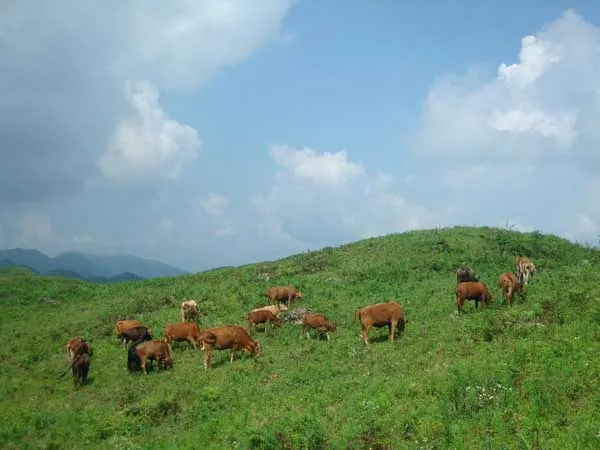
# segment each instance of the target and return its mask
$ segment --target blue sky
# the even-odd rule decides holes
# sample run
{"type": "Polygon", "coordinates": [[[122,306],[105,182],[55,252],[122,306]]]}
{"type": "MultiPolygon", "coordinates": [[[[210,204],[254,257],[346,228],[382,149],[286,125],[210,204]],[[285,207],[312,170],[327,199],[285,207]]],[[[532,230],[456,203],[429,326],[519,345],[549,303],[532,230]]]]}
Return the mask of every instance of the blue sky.
{"type": "Polygon", "coordinates": [[[0,248],[19,247],[37,248],[52,255],[65,251],[132,254],[158,259],[192,270],[272,259],[298,252],[394,232],[459,224],[506,226],[525,231],[537,229],[580,241],[596,242],[600,233],[600,208],[595,200],[600,188],[597,122],[600,118],[600,8],[598,2],[529,1],[481,2],[471,1],[245,0],[147,1],[85,3],[63,0],[43,5],[29,0],[4,3],[0,12],[0,99],[0,248]]]}

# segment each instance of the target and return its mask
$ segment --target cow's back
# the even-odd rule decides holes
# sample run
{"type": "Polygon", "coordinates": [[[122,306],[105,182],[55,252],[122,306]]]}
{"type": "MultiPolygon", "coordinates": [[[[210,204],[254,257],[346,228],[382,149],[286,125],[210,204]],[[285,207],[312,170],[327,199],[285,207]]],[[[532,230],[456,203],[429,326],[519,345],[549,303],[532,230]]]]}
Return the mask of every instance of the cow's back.
{"type": "Polygon", "coordinates": [[[367,306],[359,310],[359,317],[362,322],[368,321],[374,326],[386,325],[393,320],[399,320],[403,315],[402,306],[396,302],[388,302],[386,303],[380,303],[367,306]]]}

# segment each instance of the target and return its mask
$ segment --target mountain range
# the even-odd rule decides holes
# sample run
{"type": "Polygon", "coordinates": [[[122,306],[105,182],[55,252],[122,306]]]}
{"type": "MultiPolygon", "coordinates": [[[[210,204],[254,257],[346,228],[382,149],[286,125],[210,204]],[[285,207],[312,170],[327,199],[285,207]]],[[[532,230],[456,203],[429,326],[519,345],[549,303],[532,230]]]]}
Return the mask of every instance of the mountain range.
{"type": "Polygon", "coordinates": [[[85,253],[73,252],[62,253],[54,257],[50,257],[35,249],[13,248],[15,249],[0,250],[0,270],[11,267],[22,267],[40,275],[75,278],[98,283],[115,282],[129,280],[137,280],[158,277],[167,277],[181,275],[189,272],[184,270],[155,260],[147,259],[125,254],[107,255],[97,255],[85,253]]]}

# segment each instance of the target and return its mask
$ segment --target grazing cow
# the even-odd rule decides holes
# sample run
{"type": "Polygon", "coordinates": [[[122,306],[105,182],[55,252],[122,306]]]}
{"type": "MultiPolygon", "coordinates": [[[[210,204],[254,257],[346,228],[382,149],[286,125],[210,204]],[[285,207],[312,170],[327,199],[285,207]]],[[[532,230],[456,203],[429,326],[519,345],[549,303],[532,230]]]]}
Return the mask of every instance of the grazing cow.
{"type": "Polygon", "coordinates": [[[69,365],[66,371],[59,376],[63,377],[71,368],[73,377],[73,381],[75,385],[80,384],[86,384],[89,370],[90,362],[90,355],[87,353],[83,353],[76,355],[69,365]]]}
{"type": "Polygon", "coordinates": [[[207,329],[202,333],[202,340],[203,344],[202,349],[205,353],[204,358],[204,366],[207,371],[211,366],[211,358],[213,350],[231,349],[231,356],[230,361],[233,365],[236,351],[242,350],[253,354],[260,357],[260,346],[258,342],[252,339],[246,330],[242,326],[233,325],[231,326],[224,326],[207,329]]]}
{"type": "Polygon", "coordinates": [[[148,373],[146,365],[147,361],[156,361],[159,369],[163,364],[163,368],[173,368],[173,362],[170,346],[162,340],[152,340],[139,343],[139,341],[133,343],[128,351],[128,368],[130,372],[132,372],[140,367],[144,374],[148,373]]]}
{"type": "Polygon", "coordinates": [[[463,282],[467,282],[471,281],[475,282],[479,281],[478,277],[472,269],[471,267],[464,265],[463,265],[457,270],[456,274],[457,280],[457,284],[463,282]]]}
{"type": "Polygon", "coordinates": [[[153,339],[152,330],[144,326],[137,326],[128,329],[122,332],[119,336],[123,339],[124,347],[128,342],[141,341],[147,341],[153,339]]]}
{"type": "MultiPolygon", "coordinates": [[[[137,320],[121,320],[116,322],[115,326],[115,330],[116,336],[118,341],[122,332],[130,328],[143,325],[142,324],[142,323],[137,320]]],[[[125,342],[123,341],[124,346],[125,346],[125,342]]]]}
{"type": "Polygon", "coordinates": [[[248,331],[250,332],[255,328],[256,324],[265,323],[270,323],[274,326],[281,327],[283,322],[272,311],[268,310],[259,310],[257,311],[252,311],[247,314],[248,326],[248,331]]]}
{"type": "Polygon", "coordinates": [[[167,324],[164,329],[164,337],[165,341],[169,346],[174,341],[186,341],[190,342],[194,349],[198,349],[198,345],[201,344],[201,333],[196,323],[182,322],[181,323],[167,324]]]}
{"type": "Polygon", "coordinates": [[[531,262],[529,258],[525,256],[515,256],[515,273],[519,281],[523,286],[527,286],[530,276],[532,279],[536,271],[535,265],[531,262]]]}
{"type": "Polygon", "coordinates": [[[287,307],[289,308],[291,300],[296,300],[302,298],[302,293],[294,288],[290,286],[276,286],[268,289],[266,296],[268,297],[271,304],[273,304],[279,301],[287,300],[287,307]]]}
{"type": "Polygon", "coordinates": [[[77,356],[81,354],[87,354],[93,357],[93,350],[91,345],[82,337],[78,336],[69,340],[66,346],[67,355],[70,362],[77,356]]]}
{"type": "Polygon", "coordinates": [[[509,303],[508,304],[510,308],[512,301],[514,292],[522,292],[523,286],[514,274],[510,272],[505,272],[500,275],[498,282],[499,288],[500,286],[505,303],[509,303]]]}
{"type": "Polygon", "coordinates": [[[364,343],[368,348],[368,334],[371,327],[381,328],[388,325],[389,331],[389,339],[393,342],[395,331],[397,328],[401,336],[405,327],[405,317],[402,307],[398,302],[390,301],[390,302],[374,304],[361,308],[357,309],[354,314],[355,320],[357,316],[361,323],[361,334],[364,343]]]}
{"type": "Polygon", "coordinates": [[[277,303],[279,304],[274,305],[270,305],[254,309],[250,312],[254,312],[263,310],[267,310],[272,312],[275,316],[279,317],[280,313],[288,310],[287,306],[286,305],[277,303]]]}
{"type": "Polygon", "coordinates": [[[465,300],[475,300],[475,307],[477,310],[480,300],[482,303],[482,309],[484,304],[488,304],[489,302],[494,300],[485,284],[481,282],[464,282],[457,284],[455,289],[456,303],[458,310],[458,314],[461,315],[465,300]]]}
{"type": "Polygon", "coordinates": [[[182,322],[192,321],[196,321],[200,315],[206,315],[206,313],[200,313],[197,306],[196,302],[192,299],[190,299],[181,303],[180,311],[181,317],[182,322]]]}
{"type": "Polygon", "coordinates": [[[329,332],[336,332],[336,325],[332,321],[328,320],[326,316],[322,314],[318,313],[308,313],[304,314],[302,322],[303,330],[306,334],[307,338],[311,338],[309,332],[312,329],[316,329],[318,334],[325,332],[328,340],[330,340],[329,332]]]}

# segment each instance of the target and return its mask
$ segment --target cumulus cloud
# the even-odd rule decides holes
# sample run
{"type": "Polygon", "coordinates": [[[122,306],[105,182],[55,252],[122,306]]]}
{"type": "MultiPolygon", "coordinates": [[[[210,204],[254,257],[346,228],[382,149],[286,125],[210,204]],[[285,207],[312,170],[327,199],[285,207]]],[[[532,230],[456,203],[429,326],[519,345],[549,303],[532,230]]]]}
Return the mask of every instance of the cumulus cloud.
{"type": "Polygon", "coordinates": [[[238,64],[284,32],[283,22],[295,0],[237,0],[111,1],[91,3],[68,0],[49,2],[23,0],[4,2],[0,16],[0,99],[0,202],[40,201],[69,195],[81,189],[98,168],[97,162],[112,134],[103,172],[122,178],[125,168],[131,168],[138,177],[142,161],[143,172],[159,176],[156,164],[166,160],[167,170],[160,173],[163,178],[172,178],[179,170],[182,154],[190,154],[191,130],[169,119],[157,104],[152,104],[152,90],[189,89],[199,86],[218,70],[238,64]],[[158,118],[146,115],[137,107],[133,117],[123,122],[131,96],[123,98],[123,88],[128,80],[144,80],[153,87],[143,91],[153,114],[160,113],[158,118]],[[155,144],[151,150],[138,148],[151,137],[164,138],[157,134],[147,135],[146,125],[156,124],[166,134],[167,143],[155,144]],[[117,161],[123,162],[123,168],[115,167],[117,161]]]}
{"type": "Polygon", "coordinates": [[[409,202],[394,190],[394,179],[388,174],[370,174],[361,164],[351,161],[345,151],[320,153],[312,149],[295,149],[283,146],[277,146],[271,149],[271,156],[277,167],[273,185],[268,193],[254,198],[254,205],[260,216],[259,231],[278,240],[282,245],[296,250],[303,250],[307,247],[337,244],[355,239],[411,229],[431,226],[440,218],[426,208],[409,202]]]}
{"type": "Polygon", "coordinates": [[[229,203],[229,200],[225,197],[211,192],[208,196],[200,201],[202,207],[209,215],[214,216],[219,216],[223,214],[229,203]]]}
{"type": "Polygon", "coordinates": [[[591,126],[600,111],[600,81],[597,62],[600,58],[600,30],[585,21],[573,11],[568,10],[559,18],[547,26],[536,36],[526,36],[522,40],[519,62],[499,65],[496,76],[489,80],[473,77],[446,76],[436,82],[428,94],[423,112],[422,125],[416,140],[417,151],[423,154],[450,159],[481,160],[516,158],[517,162],[525,156],[538,163],[592,151],[582,145],[589,140],[590,133],[596,134],[595,127],[591,126]]]}
{"type": "Polygon", "coordinates": [[[286,146],[277,145],[271,148],[271,156],[284,172],[285,176],[292,174],[295,180],[323,186],[343,186],[358,177],[365,175],[365,171],[361,165],[347,160],[347,151],[343,150],[333,153],[325,152],[322,154],[317,154],[314,150],[306,148],[299,150],[295,150],[286,146]]]}
{"type": "Polygon", "coordinates": [[[547,223],[555,232],[567,229],[593,232],[600,218],[583,199],[586,188],[585,180],[599,168],[600,160],[597,145],[600,134],[596,125],[600,119],[600,29],[584,20],[574,10],[567,10],[556,20],[546,25],[538,33],[522,37],[517,62],[500,62],[493,76],[487,77],[481,71],[467,70],[463,76],[447,75],[440,78],[433,84],[425,100],[420,124],[413,141],[416,155],[439,174],[440,189],[449,189],[443,197],[462,208],[464,221],[481,223],[482,218],[501,214],[501,206],[527,223],[547,223]],[[545,211],[544,206],[554,209],[552,213],[545,211]]]}
{"type": "Polygon", "coordinates": [[[133,116],[119,123],[111,138],[109,148],[98,160],[98,164],[106,177],[133,180],[160,178],[173,179],[178,177],[183,165],[195,159],[197,150],[201,147],[197,131],[191,127],[170,119],[159,105],[159,93],[154,87],[144,82],[127,82],[125,91],[126,97],[134,112],[133,116]]]}

